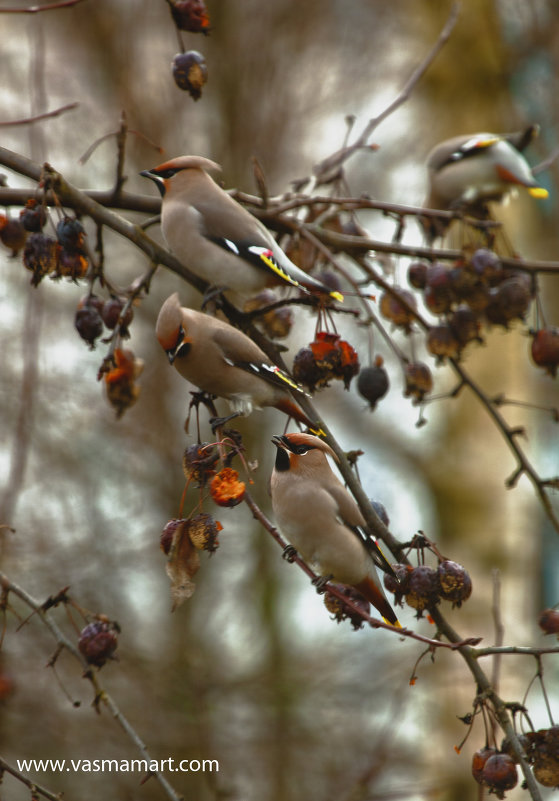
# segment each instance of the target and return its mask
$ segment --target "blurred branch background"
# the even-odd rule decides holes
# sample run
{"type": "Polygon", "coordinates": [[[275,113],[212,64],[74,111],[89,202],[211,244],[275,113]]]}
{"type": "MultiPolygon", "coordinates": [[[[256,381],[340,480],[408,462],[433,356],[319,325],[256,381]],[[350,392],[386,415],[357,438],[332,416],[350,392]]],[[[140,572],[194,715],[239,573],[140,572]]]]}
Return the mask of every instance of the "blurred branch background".
{"type": "MultiPolygon", "coordinates": [[[[335,625],[303,575],[289,567],[243,505],[218,515],[224,527],[218,554],[203,561],[194,597],[172,615],[159,535],[166,520],[177,515],[183,482],[180,460],[187,439],[182,429],[188,399],[184,386],[167,364],[152,332],[161,302],[176,289],[185,305],[199,306],[200,296],[161,267],[136,315],[130,344],[145,361],[140,401],[117,422],[96,381],[103,348],[89,352],[74,330],[73,315],[84,287],[46,280],[33,291],[20,260],[3,251],[0,272],[0,351],[2,359],[0,438],[1,522],[16,531],[0,530],[0,565],[39,599],[68,584],[79,604],[117,619],[122,628],[117,662],[104,667],[103,680],[157,758],[218,758],[220,774],[182,774],[174,783],[187,799],[236,798],[280,801],[387,798],[459,800],[474,797],[468,755],[482,744],[481,726],[458,757],[453,749],[467,731],[457,717],[470,711],[475,688],[459,659],[442,651],[420,663],[415,686],[408,686],[421,646],[380,632],[335,625]]],[[[118,129],[121,113],[142,137],[128,136],[125,189],[148,192],[138,172],[164,160],[146,138],[163,148],[165,157],[194,152],[222,163],[224,186],[255,192],[252,157],[262,165],[271,195],[282,191],[343,144],[349,114],[359,128],[391,101],[434,43],[451,7],[431,0],[356,3],[283,0],[207,3],[213,27],[208,37],[184,33],[185,46],[204,52],[210,77],[197,103],[174,85],[170,67],[178,39],[164,0],[99,0],[41,14],[0,14],[3,82],[0,121],[31,117],[75,101],[77,108],[32,125],[2,128],[2,145],[52,165],[79,187],[110,188],[115,181],[116,143],[107,139],[83,165],[78,159],[98,138],[118,129]]],[[[372,415],[355,392],[334,387],[317,396],[317,405],[347,450],[361,448],[360,475],[369,495],[387,506],[393,532],[404,540],[423,528],[444,553],[466,565],[474,580],[474,596],[456,615],[461,632],[494,641],[491,570],[500,569],[506,644],[543,644],[536,613],[558,601],[559,550],[525,478],[511,492],[503,484],[515,465],[498,433],[470,394],[427,406],[428,425],[415,428],[416,414],[402,394],[401,375],[394,364],[390,394],[372,415]]],[[[545,159],[557,144],[559,123],[554,93],[559,71],[559,10],[553,0],[467,0],[449,42],[404,105],[374,132],[378,151],[356,154],[345,168],[351,194],[420,206],[425,192],[424,158],[436,142],[459,133],[515,130],[536,121],[543,131],[530,152],[532,163],[545,159]]],[[[119,730],[90,708],[90,689],[63,658],[56,668],[64,687],[82,705],[75,709],[44,667],[53,645],[33,620],[16,634],[11,620],[0,655],[0,674],[11,677],[13,689],[0,703],[0,750],[6,758],[135,758],[119,730]]],[[[492,329],[486,346],[469,352],[467,366],[487,392],[557,406],[557,384],[531,365],[526,335],[492,329]]],[[[516,249],[528,258],[557,260],[558,162],[541,176],[552,195],[545,205],[518,197],[501,214],[516,249]]],[[[161,798],[157,784],[136,785],[129,774],[65,774],[42,782],[71,798],[161,798]]],[[[266,486],[274,455],[269,439],[285,425],[276,411],[267,409],[237,423],[251,459],[259,462],[253,492],[261,508],[269,509],[266,486]]],[[[544,474],[557,473],[557,428],[550,415],[511,408],[506,419],[527,425],[529,446],[544,474]]],[[[118,237],[104,233],[105,267],[123,287],[150,265],[118,237]]],[[[536,666],[525,658],[505,657],[500,687],[504,697],[521,698],[536,666]]],[[[393,235],[393,224],[375,212],[360,212],[359,223],[379,238],[393,235]]],[[[300,309],[290,344],[295,351],[313,332],[312,314],[300,309]]],[[[347,318],[338,325],[366,360],[367,334],[347,318]]],[[[551,325],[558,300],[556,281],[543,279],[544,311],[551,325]]],[[[546,725],[544,704],[534,688],[528,700],[535,725],[546,725]]],[[[8,777],[4,779],[8,799],[28,799],[28,792],[8,777]]],[[[437,390],[450,389],[454,380],[438,370],[437,390]]],[[[406,261],[387,265],[404,284],[406,261]]],[[[379,338],[375,345],[390,367],[391,355],[379,338]]],[[[422,241],[411,223],[405,241],[422,241]]],[[[416,625],[407,608],[402,621],[416,625]]],[[[432,635],[426,620],[417,626],[432,635]]]]}

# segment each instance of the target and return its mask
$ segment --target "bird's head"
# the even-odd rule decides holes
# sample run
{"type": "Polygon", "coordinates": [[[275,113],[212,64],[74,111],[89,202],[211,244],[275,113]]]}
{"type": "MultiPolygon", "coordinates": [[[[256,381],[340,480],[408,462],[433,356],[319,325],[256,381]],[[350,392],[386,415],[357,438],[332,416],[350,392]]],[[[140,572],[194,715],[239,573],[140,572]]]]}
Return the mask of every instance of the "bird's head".
{"type": "Polygon", "coordinates": [[[156,325],[156,335],[159,342],[166,353],[170,363],[172,365],[176,358],[187,356],[191,343],[187,335],[186,326],[182,309],[179,300],[178,293],[173,293],[163,304],[159,313],[156,325]]]}
{"type": "Polygon", "coordinates": [[[296,433],[272,436],[272,442],[277,448],[275,467],[279,471],[300,468],[314,468],[327,464],[325,456],[327,454],[339,461],[331,447],[319,437],[310,434],[296,433]]]}
{"type": "Polygon", "coordinates": [[[140,175],[154,181],[162,197],[169,191],[173,178],[178,175],[192,175],[192,171],[213,173],[221,171],[221,167],[215,162],[203,157],[186,155],[174,158],[150,170],[140,171],[140,175]]]}

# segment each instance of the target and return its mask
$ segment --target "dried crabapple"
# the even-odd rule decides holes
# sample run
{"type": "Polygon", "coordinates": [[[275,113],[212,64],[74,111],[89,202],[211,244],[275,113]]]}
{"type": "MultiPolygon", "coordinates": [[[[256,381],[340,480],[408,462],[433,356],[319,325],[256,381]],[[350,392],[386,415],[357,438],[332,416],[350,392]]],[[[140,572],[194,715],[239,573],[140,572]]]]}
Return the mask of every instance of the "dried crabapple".
{"type": "MultiPolygon", "coordinates": [[[[119,322],[122,311],[125,305],[125,300],[117,297],[112,297],[104,303],[101,314],[104,324],[108,329],[113,330],[119,322]]],[[[131,306],[129,306],[121,322],[121,333],[126,330],[132,321],[133,317],[133,311],[131,306]]]]}
{"type": "Polygon", "coordinates": [[[428,366],[420,362],[412,362],[407,364],[404,369],[405,385],[404,396],[413,398],[414,403],[418,403],[422,401],[425,395],[432,391],[433,385],[433,381],[431,372],[428,366]]]}
{"type": "Polygon", "coordinates": [[[36,287],[46,275],[53,272],[57,269],[59,246],[55,239],[41,232],[37,233],[32,233],[27,239],[23,254],[23,263],[25,267],[33,273],[31,284],[36,287]]]}
{"type": "Polygon", "coordinates": [[[210,493],[215,503],[221,506],[230,507],[238,505],[243,499],[246,489],[244,482],[240,481],[236,470],[226,467],[217,473],[213,478],[210,485],[210,493]]]}
{"type": "Polygon", "coordinates": [[[16,256],[25,244],[27,236],[27,232],[19,219],[12,218],[6,215],[0,214],[0,240],[7,248],[11,250],[11,255],[16,256]]]}
{"type": "Polygon", "coordinates": [[[384,362],[381,356],[377,355],[373,365],[362,368],[358,374],[357,385],[357,389],[359,393],[364,399],[368,401],[370,410],[374,410],[378,401],[388,392],[389,386],[389,381],[388,374],[384,366],[384,362]]]}
{"type": "Polygon", "coordinates": [[[509,790],[515,787],[518,781],[517,769],[514,761],[508,754],[496,753],[488,758],[482,770],[482,780],[497,796],[500,799],[504,798],[504,791],[509,790]]]}
{"type": "Polygon", "coordinates": [[[383,575],[384,587],[390,592],[394,594],[394,603],[402,606],[402,599],[409,591],[409,583],[411,574],[413,570],[413,566],[398,563],[392,565],[395,576],[388,574],[383,575]]]}
{"type": "MultiPolygon", "coordinates": [[[[288,306],[284,306],[269,311],[257,317],[257,321],[261,324],[266,334],[271,338],[278,339],[287,337],[291,330],[294,322],[294,317],[292,309],[288,306]]],[[[252,312],[273,304],[279,300],[276,294],[271,289],[265,289],[246,302],[244,306],[244,312],[252,312]]]]}
{"type": "Polygon", "coordinates": [[[56,227],[56,234],[58,242],[63,249],[70,253],[83,253],[84,244],[86,235],[83,226],[79,220],[74,217],[64,216],[58,223],[56,227]]]}
{"type": "Polygon", "coordinates": [[[407,290],[400,287],[394,287],[392,292],[385,291],[380,298],[379,306],[382,316],[391,321],[397,326],[402,327],[409,332],[410,326],[414,319],[414,314],[408,307],[415,310],[417,306],[415,296],[407,290]],[[404,300],[407,305],[406,307],[398,299],[404,300]]]}
{"type": "Polygon", "coordinates": [[[208,551],[211,553],[215,552],[219,546],[218,533],[222,528],[221,524],[214,519],[213,516],[207,513],[200,513],[192,517],[188,522],[188,534],[191,541],[195,548],[208,551]]]}
{"type": "Polygon", "coordinates": [[[176,531],[188,521],[182,518],[180,519],[172,519],[167,522],[160,535],[160,546],[165,555],[169,555],[173,542],[176,531]]]}
{"type": "Polygon", "coordinates": [[[419,617],[423,610],[439,603],[439,584],[437,571],[432,567],[425,565],[420,565],[413,568],[409,576],[408,590],[405,596],[406,603],[411,607],[417,610],[419,617]]]}
{"type": "Polygon", "coordinates": [[[559,634],[559,610],[555,609],[547,609],[542,611],[538,620],[538,624],[545,634],[559,634]]]}
{"type": "Polygon", "coordinates": [[[20,221],[26,231],[33,233],[40,232],[44,226],[47,220],[47,212],[45,206],[35,198],[29,198],[24,208],[20,213],[20,221]]]}
{"type": "MultiPolygon", "coordinates": [[[[363,626],[363,620],[362,615],[330,592],[327,587],[324,597],[324,604],[328,610],[333,616],[338,623],[348,618],[352,624],[353,628],[357,630],[363,626]]],[[[357,591],[353,587],[337,583],[332,583],[331,586],[335,588],[342,594],[348,598],[363,614],[368,615],[370,612],[370,603],[357,591]]]]}
{"type": "Polygon", "coordinates": [[[103,333],[103,323],[98,311],[92,306],[85,306],[76,310],[74,325],[81,338],[88,343],[92,350],[95,346],[95,340],[103,333]]]}
{"type": "Polygon", "coordinates": [[[441,598],[452,602],[454,606],[460,607],[462,603],[470,597],[472,590],[472,583],[469,575],[463,566],[451,560],[444,560],[439,565],[437,569],[441,598]]]}
{"type": "Polygon", "coordinates": [[[143,360],[136,358],[133,352],[129,349],[116,348],[114,354],[115,366],[103,375],[106,393],[110,404],[114,407],[118,418],[122,416],[126,410],[132,406],[138,398],[140,393],[140,388],[136,385],[135,380],[141,373],[144,365],[143,360]]]}
{"type": "Polygon", "coordinates": [[[168,0],[173,20],[177,28],[186,32],[209,34],[209,29],[210,21],[207,9],[204,0],[168,0]]]}
{"type": "Polygon", "coordinates": [[[426,345],[430,353],[437,357],[437,361],[442,361],[446,358],[458,358],[460,351],[460,344],[449,325],[444,324],[442,325],[432,326],[429,331],[427,336],[426,345]]]}
{"type": "Polygon", "coordinates": [[[190,51],[175,55],[172,65],[173,77],[176,84],[181,90],[188,91],[193,100],[198,100],[201,96],[202,92],[202,88],[207,81],[208,75],[207,67],[203,55],[196,51],[190,51]]]}
{"type": "Polygon", "coordinates": [[[81,632],[78,647],[85,659],[88,663],[100,668],[104,665],[107,660],[112,658],[118,645],[117,632],[113,623],[98,620],[87,624],[81,632]]]}
{"type": "Polygon", "coordinates": [[[468,264],[469,269],[484,283],[490,285],[494,285],[502,280],[503,276],[503,268],[498,255],[492,250],[485,248],[478,248],[472,255],[468,264]]]}
{"type": "Polygon", "coordinates": [[[417,261],[412,263],[408,266],[407,275],[407,280],[411,286],[417,289],[424,289],[427,283],[427,275],[430,263],[426,261],[417,261]]]}
{"type": "Polygon", "coordinates": [[[205,486],[208,480],[215,475],[215,467],[219,458],[219,454],[215,445],[207,443],[199,443],[188,446],[183,453],[182,465],[185,478],[189,481],[195,481],[199,487],[205,486]]]}
{"type": "Polygon", "coordinates": [[[480,784],[484,784],[483,774],[483,770],[488,759],[498,753],[497,750],[492,747],[485,746],[485,747],[475,752],[472,759],[472,774],[475,780],[480,784]]]}
{"type": "Polygon", "coordinates": [[[557,373],[557,369],[559,365],[559,328],[553,327],[548,327],[535,331],[531,346],[531,354],[533,360],[537,366],[544,367],[546,372],[555,377],[557,373]]]}
{"type": "Polygon", "coordinates": [[[389,527],[390,523],[389,517],[386,509],[383,503],[377,500],[370,499],[370,502],[379,519],[383,522],[386,527],[389,527]]]}
{"type": "Polygon", "coordinates": [[[480,335],[480,325],[477,315],[466,305],[459,305],[453,312],[448,319],[448,325],[462,349],[465,345],[472,341],[482,342],[480,335]]]}
{"type": "Polygon", "coordinates": [[[309,347],[303,347],[295,355],[292,368],[292,373],[295,381],[309,388],[311,392],[318,388],[326,387],[333,376],[331,369],[327,366],[319,366],[312,351],[309,347]]]}

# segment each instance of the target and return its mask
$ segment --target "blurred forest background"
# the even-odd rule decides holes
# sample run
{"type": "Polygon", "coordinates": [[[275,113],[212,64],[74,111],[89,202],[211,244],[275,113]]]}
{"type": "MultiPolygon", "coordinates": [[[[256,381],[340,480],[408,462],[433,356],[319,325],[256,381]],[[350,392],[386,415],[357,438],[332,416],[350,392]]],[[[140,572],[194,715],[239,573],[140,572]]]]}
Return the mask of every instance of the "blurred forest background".
{"type": "MultiPolygon", "coordinates": [[[[90,352],[74,331],[74,312],[85,286],[47,280],[32,290],[26,270],[3,248],[0,267],[0,522],[16,529],[0,531],[0,569],[41,601],[68,584],[77,603],[120,622],[119,661],[104,666],[101,679],[156,758],[218,759],[218,774],[174,774],[168,778],[187,799],[232,799],[276,801],[386,799],[461,801],[479,797],[470,775],[471,752],[485,744],[480,721],[460,755],[453,751],[467,731],[459,716],[469,713],[476,689],[459,656],[443,649],[419,663],[415,687],[408,684],[423,645],[382,632],[335,624],[303,574],[281,559],[281,552],[244,506],[220,511],[221,547],[211,560],[203,553],[195,596],[172,614],[159,535],[167,519],[176,516],[184,481],[181,468],[188,387],[169,367],[153,334],[160,302],[177,289],[184,304],[199,307],[200,295],[161,267],[135,317],[130,345],[145,362],[140,400],[118,421],[96,381],[104,346],[90,352]]],[[[127,140],[127,190],[153,194],[138,172],[184,152],[203,155],[222,163],[225,186],[255,193],[251,157],[262,164],[272,194],[282,192],[343,143],[347,115],[355,115],[358,130],[393,99],[434,43],[451,9],[439,0],[339,0],[207,1],[213,27],[208,37],[184,33],[185,47],[202,51],[208,63],[209,80],[198,103],[174,85],[170,65],[179,44],[165,0],[86,0],[73,7],[35,14],[0,13],[1,53],[0,123],[30,116],[76,101],[75,110],[37,124],[1,128],[2,144],[39,162],[47,160],[79,188],[111,188],[117,156],[114,138],[102,143],[84,165],[78,160],[96,139],[118,129],[122,110],[130,127],[164,149],[163,157],[141,136],[127,140]]],[[[510,491],[503,484],[516,465],[505,442],[470,392],[426,407],[427,426],[416,428],[417,412],[402,395],[401,373],[381,339],[374,349],[384,355],[393,382],[389,394],[371,414],[357,393],[334,386],[317,396],[316,404],[344,448],[365,451],[358,467],[368,494],[386,505],[394,534],[405,540],[422,528],[445,554],[467,566],[474,583],[473,597],[448,617],[461,634],[494,642],[493,571],[499,570],[506,645],[549,645],[536,625],[538,611],[558,602],[559,547],[526,478],[510,491]]],[[[374,132],[378,151],[358,154],[346,165],[351,194],[419,206],[425,194],[424,158],[436,142],[459,133],[515,130],[537,121],[542,133],[528,154],[533,164],[548,157],[559,141],[559,7],[554,0],[464,0],[453,35],[405,104],[374,132]]],[[[18,632],[11,616],[0,654],[0,672],[14,683],[0,705],[0,754],[13,763],[16,758],[138,758],[138,754],[108,714],[91,709],[91,689],[68,656],[62,655],[54,672],[44,667],[54,648],[49,633],[32,620],[18,632]]],[[[531,363],[525,328],[507,334],[494,327],[485,346],[468,350],[466,366],[487,393],[557,407],[557,383],[531,363]]],[[[512,242],[527,259],[559,260],[558,161],[539,177],[551,192],[545,204],[521,196],[500,212],[512,242]]],[[[164,793],[153,779],[139,788],[137,774],[66,774],[35,777],[67,799],[161,799],[164,793]]],[[[259,463],[252,492],[264,512],[271,512],[266,487],[275,454],[269,438],[283,429],[284,417],[270,408],[238,423],[250,459],[259,463]]],[[[507,407],[506,420],[527,426],[526,447],[541,475],[557,474],[557,426],[548,412],[507,407]]],[[[128,242],[106,232],[106,269],[122,287],[147,268],[147,259],[128,242]]],[[[503,698],[521,700],[537,667],[531,658],[504,657],[500,688],[503,698]]],[[[290,341],[291,355],[312,337],[314,318],[300,309],[290,341]]],[[[374,238],[391,237],[394,225],[374,211],[358,218],[374,238]]],[[[547,278],[542,295],[548,324],[557,324],[558,282],[547,278]]],[[[367,335],[345,317],[339,328],[366,361],[367,335]]],[[[534,685],[527,700],[536,727],[549,724],[540,690],[534,685]]],[[[30,798],[24,786],[6,775],[0,797],[12,801],[30,798]]],[[[402,609],[402,622],[432,637],[434,627],[402,609]]],[[[456,382],[443,367],[436,369],[436,393],[451,389],[456,382]]],[[[557,716],[559,686],[556,669],[545,681],[557,716]]],[[[420,231],[410,222],[405,241],[421,243],[420,231]]],[[[391,264],[403,284],[407,260],[391,264]]],[[[8,174],[9,186],[34,185],[8,174]]],[[[527,797],[518,786],[508,798],[527,797]]]]}

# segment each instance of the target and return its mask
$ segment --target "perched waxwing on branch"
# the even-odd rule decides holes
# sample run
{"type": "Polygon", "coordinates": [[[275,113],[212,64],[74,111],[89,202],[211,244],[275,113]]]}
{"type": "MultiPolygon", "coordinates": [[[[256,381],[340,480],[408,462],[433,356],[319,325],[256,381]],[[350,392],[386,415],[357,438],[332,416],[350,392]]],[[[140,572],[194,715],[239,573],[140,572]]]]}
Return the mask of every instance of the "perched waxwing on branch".
{"type": "MultiPolygon", "coordinates": [[[[427,161],[429,192],[423,204],[425,208],[440,210],[460,210],[471,216],[486,220],[489,216],[487,201],[501,201],[517,187],[525,187],[534,198],[545,198],[549,193],[537,183],[523,154],[524,150],[538,133],[540,127],[533,125],[520,132],[500,135],[485,133],[459,136],[440,143],[430,152],[427,161]]],[[[421,222],[430,242],[443,235],[450,224],[448,220],[422,217],[421,222]]]]}
{"type": "Polygon", "coordinates": [[[270,482],[270,490],[274,515],[280,530],[304,560],[318,575],[355,588],[378,610],[386,621],[399,626],[397,617],[386,598],[375,569],[375,563],[391,574],[391,568],[375,540],[366,530],[366,523],[356,502],[331,469],[325,454],[337,458],[329,445],[317,437],[309,434],[295,433],[271,438],[277,449],[276,459],[270,482]]]}
{"type": "Polygon", "coordinates": [[[317,429],[317,424],[312,422],[294,401],[290,393],[306,396],[305,390],[273,363],[259,347],[245,334],[227,323],[205,314],[181,306],[178,295],[174,292],[162,305],[156,324],[156,335],[170,362],[184,378],[206,393],[227,399],[236,414],[248,415],[255,408],[273,406],[309,428],[317,429]]]}
{"type": "Polygon", "coordinates": [[[275,284],[290,285],[311,293],[315,293],[341,301],[344,297],[303,271],[290,261],[265,226],[217,185],[208,173],[221,171],[219,165],[205,158],[196,156],[180,156],[153,169],[139,173],[155,182],[162,196],[161,227],[167,246],[187,268],[221,290],[231,290],[245,297],[255,294],[265,287],[275,284]]]}

